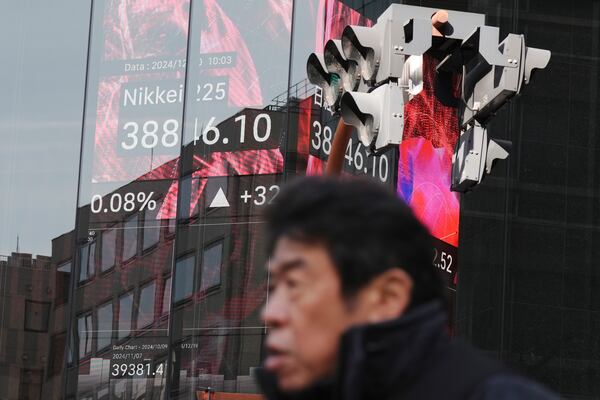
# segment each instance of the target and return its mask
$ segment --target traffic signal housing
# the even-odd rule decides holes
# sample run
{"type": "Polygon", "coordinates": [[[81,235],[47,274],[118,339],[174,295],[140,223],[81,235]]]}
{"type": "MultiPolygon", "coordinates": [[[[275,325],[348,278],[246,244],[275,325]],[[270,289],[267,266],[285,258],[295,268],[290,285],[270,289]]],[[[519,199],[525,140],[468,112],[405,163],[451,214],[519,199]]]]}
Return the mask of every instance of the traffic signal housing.
{"type": "MultiPolygon", "coordinates": [[[[542,69],[546,67],[550,59],[551,54],[548,50],[526,47],[524,35],[509,34],[502,42],[498,43],[499,29],[495,27],[479,26],[462,42],[459,51],[460,61],[459,70],[462,74],[462,111],[460,117],[461,131],[453,158],[452,180],[451,189],[463,193],[472,189],[482,181],[485,175],[490,173],[496,160],[508,158],[511,146],[510,142],[488,138],[487,124],[496,112],[513,97],[521,93],[524,84],[528,84],[535,69],[542,69]]],[[[443,61],[437,69],[448,69],[443,61]]],[[[445,61],[450,60],[452,56],[448,56],[445,61]]]]}
{"type": "Polygon", "coordinates": [[[307,70],[308,80],[313,84],[321,88],[326,104],[335,109],[338,105],[341,93],[340,77],[337,74],[329,72],[322,54],[312,53],[307,60],[307,70]]]}
{"type": "Polygon", "coordinates": [[[369,93],[355,92],[346,92],[341,99],[341,117],[348,124],[357,128],[359,140],[371,153],[380,153],[386,150],[390,145],[397,145],[401,143],[404,129],[404,92],[397,84],[390,83],[378,87],[369,93]]]}
{"type": "Polygon", "coordinates": [[[453,156],[452,165],[452,175],[451,190],[459,192],[465,192],[470,190],[480,183],[483,179],[485,175],[490,173],[496,161],[507,158],[511,148],[511,142],[495,139],[489,139],[486,128],[477,123],[474,123],[461,133],[453,156]]]}
{"type": "MultiPolygon", "coordinates": [[[[513,97],[521,93],[524,84],[529,84],[534,70],[547,67],[551,55],[549,51],[525,46],[524,35],[510,34],[500,43],[498,27],[485,26],[485,15],[396,4],[392,4],[378,19],[372,27],[347,25],[339,39],[330,40],[326,43],[323,56],[311,53],[307,66],[309,80],[323,90],[325,99],[335,113],[339,113],[344,122],[356,128],[360,140],[372,154],[382,153],[402,142],[404,123],[404,106],[423,90],[423,56],[426,52],[439,61],[437,71],[450,71],[461,76],[459,123],[460,133],[453,158],[451,189],[460,192],[471,190],[492,170],[496,160],[508,158],[511,143],[489,137],[487,124],[496,112],[513,97]]],[[[340,147],[337,151],[346,151],[340,147]]]]}

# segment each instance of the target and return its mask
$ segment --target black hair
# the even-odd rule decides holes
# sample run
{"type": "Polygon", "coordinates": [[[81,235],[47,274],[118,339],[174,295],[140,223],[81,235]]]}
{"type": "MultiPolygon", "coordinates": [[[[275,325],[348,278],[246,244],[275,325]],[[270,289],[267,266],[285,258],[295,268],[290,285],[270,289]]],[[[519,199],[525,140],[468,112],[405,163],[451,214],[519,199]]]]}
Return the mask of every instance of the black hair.
{"type": "Polygon", "coordinates": [[[305,243],[321,244],[327,249],[340,278],[344,297],[349,298],[382,272],[397,267],[407,272],[413,280],[411,307],[435,299],[444,300],[439,272],[433,265],[433,245],[429,232],[416,218],[409,207],[394,193],[374,181],[362,178],[345,179],[322,177],[306,177],[294,180],[282,189],[276,203],[270,206],[266,213],[269,254],[273,252],[278,239],[285,237],[305,243]]]}

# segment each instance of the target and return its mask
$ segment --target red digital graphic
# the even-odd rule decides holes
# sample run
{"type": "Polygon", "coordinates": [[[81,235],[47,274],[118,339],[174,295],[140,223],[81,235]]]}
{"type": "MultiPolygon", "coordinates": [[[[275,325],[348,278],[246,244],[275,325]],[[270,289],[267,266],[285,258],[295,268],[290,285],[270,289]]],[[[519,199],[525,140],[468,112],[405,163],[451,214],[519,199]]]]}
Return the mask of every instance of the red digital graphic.
{"type": "MultiPolygon", "coordinates": [[[[185,135],[182,120],[184,102],[187,101],[188,114],[204,117],[208,111],[206,100],[226,98],[218,113],[227,117],[243,109],[264,107],[269,101],[271,78],[259,65],[263,57],[256,50],[256,44],[264,41],[251,40],[251,34],[271,39],[271,47],[288,52],[292,1],[257,0],[251,15],[236,13],[229,2],[210,0],[194,3],[195,21],[190,32],[198,36],[199,47],[192,49],[195,53],[186,58],[189,11],[189,0],[153,1],[106,1],[102,18],[103,40],[100,74],[97,78],[92,183],[144,181],[173,179],[172,184],[166,194],[157,219],[175,218],[181,140],[185,135]],[[191,94],[183,98],[187,59],[199,65],[190,66],[187,87],[191,94]],[[193,90],[208,89],[197,99],[193,90]],[[228,60],[227,65],[211,65],[223,59],[228,60]],[[220,78],[227,86],[217,86],[220,78]]],[[[228,150],[193,154],[193,178],[202,177],[282,173],[284,156],[278,148],[228,150]]],[[[273,123],[271,136],[275,137],[283,127],[273,123]]],[[[253,127],[265,130],[265,118],[253,127]]],[[[249,116],[247,124],[250,130],[253,122],[249,116]]],[[[288,56],[281,61],[287,67],[288,56]]],[[[284,86],[274,89],[283,92],[284,86]]],[[[279,143],[274,139],[267,144],[279,143]]]]}
{"type": "MultiPolygon", "coordinates": [[[[452,157],[459,134],[458,113],[457,107],[444,105],[435,94],[435,67],[437,63],[432,57],[425,55],[423,59],[424,90],[405,105],[405,121],[403,139],[400,148],[398,171],[398,192],[412,208],[416,215],[429,229],[433,236],[449,244],[458,246],[459,215],[460,207],[458,195],[450,190],[451,182],[452,157]]],[[[454,96],[459,96],[459,79],[453,79],[454,96]]]]}

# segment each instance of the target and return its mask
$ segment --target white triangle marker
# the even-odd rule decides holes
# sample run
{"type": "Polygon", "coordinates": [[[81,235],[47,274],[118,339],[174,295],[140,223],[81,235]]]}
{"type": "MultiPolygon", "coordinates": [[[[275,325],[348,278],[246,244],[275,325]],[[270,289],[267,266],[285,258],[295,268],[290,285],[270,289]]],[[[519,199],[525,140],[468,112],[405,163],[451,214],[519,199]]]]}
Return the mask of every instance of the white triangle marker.
{"type": "Polygon", "coordinates": [[[209,208],[226,207],[230,207],[230,205],[228,201],[222,188],[219,188],[219,190],[212,201],[209,206],[209,208]]]}

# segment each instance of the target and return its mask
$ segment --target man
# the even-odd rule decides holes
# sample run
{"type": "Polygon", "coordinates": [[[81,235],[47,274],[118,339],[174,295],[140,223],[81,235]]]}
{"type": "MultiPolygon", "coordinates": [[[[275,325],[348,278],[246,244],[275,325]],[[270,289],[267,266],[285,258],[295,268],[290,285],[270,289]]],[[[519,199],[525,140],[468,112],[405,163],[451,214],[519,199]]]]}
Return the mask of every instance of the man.
{"type": "Polygon", "coordinates": [[[271,259],[268,266],[270,274],[270,294],[262,316],[269,329],[266,344],[267,357],[257,379],[268,399],[451,399],[555,399],[554,395],[538,385],[481,356],[467,346],[450,341],[446,331],[447,318],[442,287],[437,271],[432,264],[432,246],[429,234],[403,202],[383,187],[363,180],[339,180],[313,177],[298,180],[285,188],[267,214],[267,230],[269,237],[271,259]]]}

